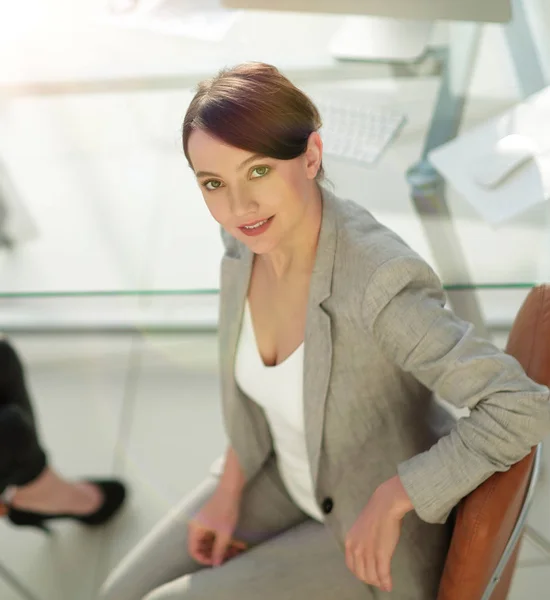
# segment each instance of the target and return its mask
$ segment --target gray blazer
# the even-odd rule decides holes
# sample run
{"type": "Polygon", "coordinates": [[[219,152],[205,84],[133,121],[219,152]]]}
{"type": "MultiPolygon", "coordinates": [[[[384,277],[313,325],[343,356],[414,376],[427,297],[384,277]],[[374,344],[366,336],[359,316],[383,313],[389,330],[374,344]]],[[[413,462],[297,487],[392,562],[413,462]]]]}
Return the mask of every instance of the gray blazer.
{"type": "MultiPolygon", "coordinates": [[[[494,472],[503,471],[525,456],[550,430],[550,391],[528,378],[518,361],[474,335],[472,326],[445,308],[445,295],[438,277],[425,261],[365,209],[322,188],[323,205],[322,223],[309,294],[304,345],[304,394],[307,449],[319,504],[329,497],[334,505],[325,522],[343,548],[346,535],[377,486],[398,473],[416,510],[405,517],[400,543],[393,560],[394,587],[404,586],[400,598],[429,598],[447,549],[449,527],[443,526],[454,506],[494,472]],[[447,435],[437,434],[432,391],[457,407],[471,409],[470,416],[458,420],[447,435]]],[[[234,375],[234,359],[250,277],[253,255],[243,244],[224,232],[225,254],[222,260],[219,332],[223,411],[227,434],[248,480],[254,477],[273,453],[272,439],[263,410],[238,388],[234,375]]]]}

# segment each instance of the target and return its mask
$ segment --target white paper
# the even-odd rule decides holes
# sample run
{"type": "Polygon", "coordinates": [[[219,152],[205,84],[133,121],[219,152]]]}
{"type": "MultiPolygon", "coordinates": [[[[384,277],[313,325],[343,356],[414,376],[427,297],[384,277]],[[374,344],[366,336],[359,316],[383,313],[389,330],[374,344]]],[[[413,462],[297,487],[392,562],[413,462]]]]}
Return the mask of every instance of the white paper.
{"type": "Polygon", "coordinates": [[[489,224],[496,225],[514,217],[531,207],[550,199],[550,86],[506,112],[476,127],[432,151],[429,156],[430,161],[454,188],[461,193],[464,197],[489,224]],[[493,189],[486,189],[476,182],[475,175],[479,162],[484,160],[494,149],[498,141],[511,134],[517,134],[529,138],[537,149],[534,158],[511,174],[507,179],[493,189]]]}
{"type": "Polygon", "coordinates": [[[167,35],[183,36],[206,41],[221,41],[241,15],[241,11],[234,11],[223,9],[220,0],[143,0],[131,3],[131,0],[112,0],[110,14],[108,20],[111,24],[123,27],[147,30],[167,35]]]}

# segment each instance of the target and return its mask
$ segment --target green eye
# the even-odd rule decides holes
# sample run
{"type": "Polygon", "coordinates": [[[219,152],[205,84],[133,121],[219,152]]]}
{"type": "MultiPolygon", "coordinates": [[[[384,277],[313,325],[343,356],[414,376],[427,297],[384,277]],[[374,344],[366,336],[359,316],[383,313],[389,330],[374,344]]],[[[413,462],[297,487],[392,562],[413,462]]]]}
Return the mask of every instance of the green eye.
{"type": "Polygon", "coordinates": [[[221,187],[221,182],[216,180],[210,180],[206,182],[203,185],[207,190],[212,191],[221,187]]]}
{"type": "Polygon", "coordinates": [[[266,166],[258,166],[254,168],[253,168],[251,172],[254,178],[262,177],[268,174],[270,170],[270,168],[266,166]]]}

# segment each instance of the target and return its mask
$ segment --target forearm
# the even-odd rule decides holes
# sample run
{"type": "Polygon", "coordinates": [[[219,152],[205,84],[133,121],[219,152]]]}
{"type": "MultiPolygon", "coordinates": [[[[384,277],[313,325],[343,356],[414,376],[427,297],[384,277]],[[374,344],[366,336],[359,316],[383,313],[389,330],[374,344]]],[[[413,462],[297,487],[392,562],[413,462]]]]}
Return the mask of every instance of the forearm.
{"type": "Polygon", "coordinates": [[[227,452],[225,462],[224,469],[219,482],[218,489],[224,493],[232,497],[236,500],[240,500],[245,483],[245,477],[240,465],[236,453],[230,445],[227,452]]]}
{"type": "Polygon", "coordinates": [[[399,465],[400,478],[420,517],[429,522],[443,522],[454,505],[495,472],[504,471],[524,457],[550,430],[550,400],[547,389],[540,386],[540,390],[521,393],[502,393],[489,398],[477,406],[469,417],[461,419],[450,434],[442,438],[429,450],[399,465]]]}
{"type": "Polygon", "coordinates": [[[550,432],[550,394],[547,387],[539,385],[529,378],[518,361],[475,333],[474,327],[445,308],[445,296],[439,280],[429,266],[419,259],[404,256],[389,260],[374,274],[365,296],[363,312],[366,326],[387,358],[405,372],[410,373],[427,388],[459,409],[470,408],[470,416],[460,420],[450,434],[440,439],[434,446],[398,465],[399,477],[419,516],[427,522],[443,523],[456,503],[497,471],[504,471],[520,460],[550,432]]]}

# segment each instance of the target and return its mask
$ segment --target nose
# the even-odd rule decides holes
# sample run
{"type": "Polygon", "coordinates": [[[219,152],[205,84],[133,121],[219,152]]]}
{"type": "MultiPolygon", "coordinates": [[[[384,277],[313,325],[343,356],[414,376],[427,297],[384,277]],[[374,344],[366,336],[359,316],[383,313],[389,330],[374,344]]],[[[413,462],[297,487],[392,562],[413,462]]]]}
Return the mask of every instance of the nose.
{"type": "Polygon", "coordinates": [[[242,190],[240,190],[229,194],[229,199],[231,211],[235,217],[241,218],[247,215],[255,212],[258,206],[252,195],[242,190]]]}

